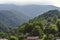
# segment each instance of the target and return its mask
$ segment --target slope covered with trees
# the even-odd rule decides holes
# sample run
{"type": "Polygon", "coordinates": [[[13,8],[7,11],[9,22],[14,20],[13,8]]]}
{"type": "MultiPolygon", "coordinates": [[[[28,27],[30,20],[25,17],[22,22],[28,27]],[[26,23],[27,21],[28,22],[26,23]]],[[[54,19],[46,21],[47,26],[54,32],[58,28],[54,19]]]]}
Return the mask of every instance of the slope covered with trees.
{"type": "Polygon", "coordinates": [[[58,10],[50,10],[50,11],[43,13],[45,14],[39,15],[39,16],[34,18],[34,19],[29,20],[29,21],[24,23],[17,28],[15,29],[10,29],[10,32],[0,32],[1,39],[2,38],[7,38],[11,40],[14,40],[12,39],[17,40],[27,40],[26,37],[27,36],[40,36],[38,37],[42,40],[56,40],[56,38],[60,38],[60,11],[58,10]],[[2,35],[3,35],[3,36],[2,37],[2,35]],[[8,37],[5,37],[6,36],[8,37]]]}
{"type": "Polygon", "coordinates": [[[18,16],[16,11],[3,10],[0,10],[0,22],[2,22],[6,24],[7,25],[8,25],[13,28],[14,27],[19,26],[17,25],[24,23],[22,22],[26,21],[27,17],[25,16],[21,13],[20,12],[20,16],[18,16]]]}
{"type": "Polygon", "coordinates": [[[57,36],[58,37],[60,38],[59,34],[60,36],[60,30],[59,32],[60,28],[60,11],[58,10],[51,10],[47,12],[46,12],[43,14],[39,16],[34,18],[35,19],[32,19],[18,27],[17,31],[19,31],[17,32],[22,34],[25,35],[28,33],[30,36],[39,36],[41,38],[39,39],[46,40],[55,40],[57,36]]]}

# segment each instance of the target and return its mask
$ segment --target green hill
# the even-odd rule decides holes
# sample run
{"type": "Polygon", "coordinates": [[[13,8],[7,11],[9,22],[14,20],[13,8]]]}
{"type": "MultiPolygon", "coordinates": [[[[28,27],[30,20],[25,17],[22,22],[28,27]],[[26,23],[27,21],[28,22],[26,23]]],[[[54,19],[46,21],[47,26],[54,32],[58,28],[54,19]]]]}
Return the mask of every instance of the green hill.
{"type": "Polygon", "coordinates": [[[14,27],[18,26],[18,25],[23,23],[23,22],[27,20],[26,16],[24,16],[21,12],[19,17],[17,14],[19,12],[14,11],[4,10],[0,10],[0,22],[2,22],[6,24],[7,25],[8,25],[13,28],[14,27]]]}
{"type": "Polygon", "coordinates": [[[21,33],[24,35],[26,35],[28,33],[29,36],[39,36],[41,38],[39,39],[46,40],[55,40],[57,36],[58,37],[60,38],[59,34],[60,36],[60,11],[58,10],[50,10],[50,11],[43,13],[45,14],[39,15],[40,16],[33,18],[35,19],[32,19],[18,27],[17,29],[18,33],[16,34],[21,33]]]}

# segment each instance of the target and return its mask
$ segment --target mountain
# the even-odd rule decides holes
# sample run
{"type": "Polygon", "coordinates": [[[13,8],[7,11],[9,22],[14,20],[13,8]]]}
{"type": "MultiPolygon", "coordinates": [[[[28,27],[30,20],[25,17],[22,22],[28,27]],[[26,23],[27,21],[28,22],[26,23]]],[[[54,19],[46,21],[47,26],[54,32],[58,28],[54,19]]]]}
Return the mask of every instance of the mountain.
{"type": "Polygon", "coordinates": [[[21,11],[22,11],[32,18],[33,17],[35,17],[42,14],[43,13],[49,11],[47,10],[59,9],[60,9],[60,8],[50,5],[25,5],[27,6],[23,6],[21,7],[21,11]]]}
{"type": "MultiPolygon", "coordinates": [[[[7,38],[7,39],[12,39],[13,40],[13,39],[17,38],[17,40],[19,39],[20,40],[21,39],[22,40],[26,39],[27,40],[26,36],[39,36],[40,38],[38,38],[44,40],[46,39],[47,40],[51,39],[51,40],[55,40],[56,39],[56,37],[60,37],[59,35],[60,35],[59,33],[60,33],[60,11],[59,10],[50,10],[50,11],[48,11],[38,16],[38,17],[36,17],[21,25],[19,27],[13,30],[11,28],[10,31],[8,31],[9,29],[8,29],[9,27],[7,27],[7,25],[5,23],[0,22],[0,31],[2,31],[2,32],[0,32],[0,36],[1,36],[1,38],[7,38]],[[49,19],[49,23],[47,19],[49,19]],[[5,31],[7,30],[8,32],[5,31]],[[51,19],[49,19],[50,17],[51,19]],[[58,17],[56,18],[56,17],[58,17]],[[51,20],[51,19],[53,19],[51,20]],[[48,25],[48,24],[50,24],[48,25]],[[25,35],[25,34],[27,34],[25,35]],[[20,35],[22,35],[20,36],[20,35]],[[52,36],[50,37],[50,36],[52,36]],[[14,37],[16,37],[14,38],[14,37]],[[23,39],[23,38],[25,38],[23,39]],[[53,38],[52,38],[53,37],[53,38]],[[12,39],[13,38],[13,39],[12,39]]],[[[6,17],[8,19],[8,17],[11,17],[12,16],[11,14],[13,13],[9,11],[0,11],[2,16],[3,16],[4,13],[8,13],[8,14],[5,14],[4,18],[6,16],[8,16],[8,17],[6,17]],[[9,16],[8,15],[9,14],[9,16]],[[9,13],[10,13],[10,14],[9,13]]],[[[14,16],[14,15],[13,15],[14,16]]]]}
{"type": "Polygon", "coordinates": [[[2,22],[0,22],[0,32],[9,32],[10,30],[9,31],[9,26],[2,22]]]}
{"type": "MultiPolygon", "coordinates": [[[[33,18],[49,10],[58,9],[60,9],[60,8],[55,6],[49,5],[20,5],[8,4],[1,4],[0,6],[0,10],[10,10],[20,12],[22,12],[22,14],[26,15],[27,16],[29,17],[27,18],[33,18]]],[[[19,15],[20,13],[16,13],[19,15]]]]}
{"type": "Polygon", "coordinates": [[[4,10],[0,10],[0,22],[6,23],[5,24],[10,26],[11,27],[15,27],[21,24],[26,20],[27,20],[26,16],[23,15],[25,14],[19,13],[22,15],[18,16],[17,13],[19,12],[14,11],[4,10]]]}
{"type": "Polygon", "coordinates": [[[11,27],[15,27],[20,25],[24,22],[37,16],[40,15],[49,10],[58,9],[60,9],[60,8],[50,5],[20,5],[8,4],[0,4],[0,22],[4,23],[9,26],[11,27]]]}
{"type": "Polygon", "coordinates": [[[28,34],[25,36],[39,36],[41,38],[39,39],[46,40],[50,40],[48,39],[53,40],[55,40],[57,36],[58,37],[60,38],[59,34],[60,36],[59,32],[60,34],[60,10],[50,10],[40,15],[39,16],[32,19],[25,23],[21,25],[17,28],[18,32],[18,33],[22,33],[23,35],[28,34]],[[53,37],[55,39],[52,39],[52,35],[53,37]],[[42,36],[42,34],[43,34],[43,35],[42,36]],[[43,38],[43,36],[44,36],[44,37],[43,38]],[[48,38],[48,36],[49,36],[49,37],[48,38]],[[51,37],[50,38],[50,36],[51,36],[51,37]]]}
{"type": "MultiPolygon", "coordinates": [[[[58,26],[57,26],[57,22],[59,24],[60,23],[60,11],[59,10],[51,10],[44,13],[42,15],[39,15],[39,16],[32,19],[25,23],[24,23],[18,27],[18,29],[17,29],[19,32],[23,32],[23,35],[24,33],[28,33],[30,34],[33,33],[32,30],[34,30],[34,34],[33,35],[38,32],[36,31],[35,30],[37,30],[37,26],[39,30],[39,27],[40,27],[40,30],[42,30],[44,32],[44,30],[48,28],[49,29],[49,27],[51,28],[52,26],[53,30],[52,31],[53,31],[56,25],[56,29],[58,26]],[[34,30],[35,27],[36,27],[36,29],[34,30]],[[51,25],[52,24],[52,25],[51,25]],[[53,26],[54,25],[54,26],[53,26]],[[51,26],[51,27],[50,27],[51,26]]],[[[47,30],[45,31],[46,32],[47,30]]],[[[40,31],[39,32],[40,33],[40,31]]],[[[43,33],[41,32],[41,33],[43,33]]],[[[59,26],[60,27],[60,26],[59,26]]],[[[49,32],[49,31],[48,31],[49,32]]],[[[39,35],[38,36],[39,36],[39,35]]]]}
{"type": "Polygon", "coordinates": [[[56,17],[60,18],[60,10],[51,10],[47,12],[46,12],[39,16],[37,17],[40,18],[42,17],[44,19],[52,18],[58,16],[56,17]]]}

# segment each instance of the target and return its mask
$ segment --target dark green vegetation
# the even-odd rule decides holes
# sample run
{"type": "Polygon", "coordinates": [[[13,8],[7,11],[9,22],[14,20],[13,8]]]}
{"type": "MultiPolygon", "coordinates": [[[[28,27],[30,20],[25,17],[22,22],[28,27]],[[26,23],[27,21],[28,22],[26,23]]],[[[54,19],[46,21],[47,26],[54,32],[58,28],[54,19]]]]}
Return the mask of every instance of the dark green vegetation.
{"type": "Polygon", "coordinates": [[[20,14],[22,15],[19,16],[15,14],[18,12],[14,11],[4,10],[0,10],[0,22],[2,22],[7,25],[11,27],[15,27],[20,24],[22,24],[25,20],[26,18],[27,20],[26,16],[24,16],[21,12],[20,14]],[[23,16],[23,17],[22,18],[22,16],[23,16]]]}
{"type": "Polygon", "coordinates": [[[22,34],[25,35],[28,33],[30,36],[39,36],[41,38],[39,39],[46,40],[55,40],[57,37],[60,38],[60,11],[56,10],[51,10],[47,12],[46,12],[43,14],[39,16],[34,18],[35,19],[30,20],[27,22],[23,24],[17,28],[17,32],[22,34]]]}
{"type": "Polygon", "coordinates": [[[11,27],[13,29],[14,28],[21,24],[27,20],[28,20],[26,16],[24,16],[21,12],[20,14],[22,15],[19,16],[15,13],[19,13],[15,11],[4,10],[0,10],[0,31],[8,32],[10,29],[11,27]]]}
{"type": "MultiPolygon", "coordinates": [[[[49,10],[57,9],[60,10],[60,8],[58,7],[57,7],[50,5],[26,5],[22,6],[24,5],[20,5],[8,4],[0,4],[0,22],[3,26],[4,25],[3,27],[2,25],[0,30],[6,32],[8,32],[12,27],[12,29],[19,26],[20,25],[25,22],[28,21],[28,20],[33,18],[39,15],[40,15],[45,12],[49,10]],[[5,31],[5,29],[6,29],[6,30],[5,31]]],[[[39,18],[39,20],[40,20],[40,19],[39,18]]]]}
{"type": "MultiPolygon", "coordinates": [[[[27,33],[28,34],[31,36],[39,36],[40,39],[45,40],[55,40],[56,38],[60,38],[60,11],[58,10],[50,10],[50,11],[43,13],[45,14],[39,15],[39,16],[34,18],[34,19],[29,20],[28,22],[24,23],[18,27],[19,28],[13,29],[9,28],[10,31],[8,32],[2,32],[1,30],[0,34],[0,37],[3,38],[8,38],[10,40],[26,40],[27,33]]],[[[0,27],[3,28],[1,26],[5,26],[3,25],[5,24],[1,23],[0,22],[0,27]]],[[[3,30],[4,29],[2,29],[2,30],[3,30]]]]}

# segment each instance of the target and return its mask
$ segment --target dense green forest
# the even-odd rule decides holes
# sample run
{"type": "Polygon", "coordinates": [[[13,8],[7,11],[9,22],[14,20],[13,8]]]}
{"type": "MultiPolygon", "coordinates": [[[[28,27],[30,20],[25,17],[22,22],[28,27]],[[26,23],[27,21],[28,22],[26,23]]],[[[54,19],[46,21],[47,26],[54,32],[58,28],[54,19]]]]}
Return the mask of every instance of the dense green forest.
{"type": "MultiPolygon", "coordinates": [[[[0,37],[2,38],[6,38],[10,40],[27,40],[26,37],[27,32],[30,36],[40,36],[38,37],[42,40],[56,40],[57,37],[60,38],[60,11],[58,10],[51,10],[47,12],[46,12],[41,15],[38,15],[40,16],[33,18],[35,19],[30,19],[29,21],[24,23],[17,28],[14,29],[10,28],[9,27],[10,31],[8,32],[0,32],[0,37]]],[[[0,24],[0,26],[1,26],[1,25],[0,24]]]]}

